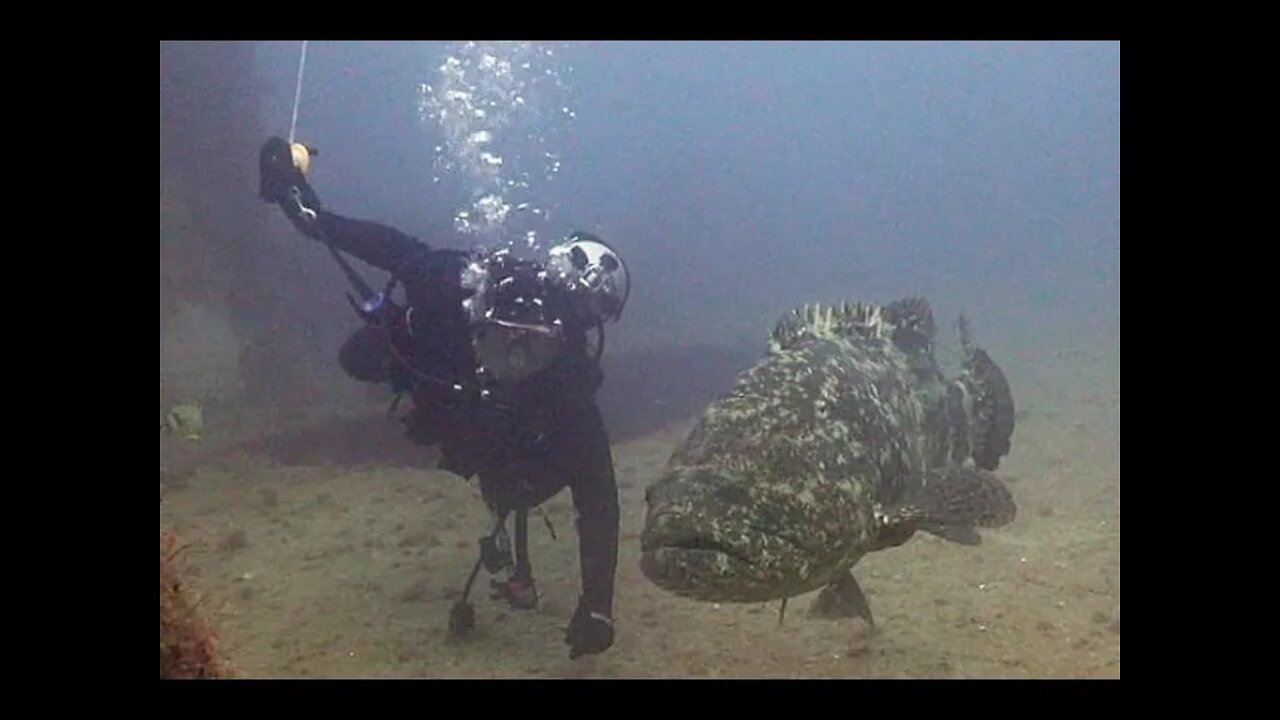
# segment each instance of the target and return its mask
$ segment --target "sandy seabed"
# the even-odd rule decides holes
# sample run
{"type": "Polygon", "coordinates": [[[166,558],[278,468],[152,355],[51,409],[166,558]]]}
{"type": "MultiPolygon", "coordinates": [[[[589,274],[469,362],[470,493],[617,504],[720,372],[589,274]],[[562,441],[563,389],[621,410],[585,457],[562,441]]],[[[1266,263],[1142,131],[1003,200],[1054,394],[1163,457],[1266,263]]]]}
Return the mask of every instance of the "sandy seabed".
{"type": "Polygon", "coordinates": [[[644,491],[693,420],[687,419],[614,445],[623,514],[616,603],[618,641],[607,654],[570,661],[562,636],[578,594],[577,540],[567,490],[543,507],[556,538],[537,514],[531,516],[531,552],[542,601],[537,611],[517,612],[488,598],[488,578],[483,571],[475,587],[477,628],[465,641],[448,637],[447,616],[477,556],[477,540],[489,521],[474,484],[430,468],[434,454],[409,447],[395,424],[376,415],[302,426],[270,442],[228,444],[217,451],[162,436],[161,527],[174,529],[184,539],[184,583],[202,597],[201,608],[219,634],[222,651],[241,677],[406,678],[498,677],[737,678],[1118,678],[1120,674],[1120,424],[1118,348],[1112,372],[1063,356],[1012,379],[1020,410],[1011,454],[1000,467],[1020,506],[1014,524],[985,534],[981,546],[963,547],[922,533],[906,545],[867,556],[855,570],[878,621],[874,632],[861,619],[821,619],[808,616],[811,596],[793,599],[779,628],[778,605],[699,604],[667,594],[645,581],[637,567],[644,491]]]}

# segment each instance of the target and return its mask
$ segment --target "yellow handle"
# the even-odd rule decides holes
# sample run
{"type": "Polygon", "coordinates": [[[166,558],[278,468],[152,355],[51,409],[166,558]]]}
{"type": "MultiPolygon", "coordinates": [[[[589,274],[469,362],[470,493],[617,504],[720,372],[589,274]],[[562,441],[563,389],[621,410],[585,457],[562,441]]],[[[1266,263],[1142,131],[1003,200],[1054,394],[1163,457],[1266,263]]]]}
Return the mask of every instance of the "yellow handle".
{"type": "Polygon", "coordinates": [[[291,146],[292,159],[295,166],[302,172],[305,177],[309,177],[310,162],[313,152],[307,147],[300,143],[293,143],[291,146]]]}

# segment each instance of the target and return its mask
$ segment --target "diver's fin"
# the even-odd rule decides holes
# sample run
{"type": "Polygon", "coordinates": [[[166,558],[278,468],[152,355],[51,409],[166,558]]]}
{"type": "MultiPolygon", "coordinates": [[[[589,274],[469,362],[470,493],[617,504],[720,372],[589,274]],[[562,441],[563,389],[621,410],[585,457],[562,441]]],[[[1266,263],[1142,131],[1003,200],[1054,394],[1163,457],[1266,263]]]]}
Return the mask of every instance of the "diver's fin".
{"type": "Polygon", "coordinates": [[[967,415],[965,424],[969,440],[969,454],[980,469],[996,470],[1002,457],[1008,454],[1011,448],[1011,438],[1015,425],[1015,406],[1010,387],[1003,372],[986,351],[972,342],[972,333],[967,319],[961,314],[958,326],[964,358],[963,372],[953,385],[951,391],[950,410],[955,413],[957,403],[962,403],[967,415]]]}
{"type": "Polygon", "coordinates": [[[1011,493],[1000,479],[988,471],[968,466],[953,465],[924,473],[919,485],[911,491],[906,501],[890,514],[894,522],[913,526],[943,538],[964,544],[974,544],[975,527],[995,528],[1009,524],[1016,516],[1016,505],[1011,493]]]}
{"type": "Polygon", "coordinates": [[[866,597],[852,573],[847,571],[839,578],[822,589],[810,608],[810,614],[817,617],[835,618],[861,617],[874,629],[875,623],[866,597]]]}

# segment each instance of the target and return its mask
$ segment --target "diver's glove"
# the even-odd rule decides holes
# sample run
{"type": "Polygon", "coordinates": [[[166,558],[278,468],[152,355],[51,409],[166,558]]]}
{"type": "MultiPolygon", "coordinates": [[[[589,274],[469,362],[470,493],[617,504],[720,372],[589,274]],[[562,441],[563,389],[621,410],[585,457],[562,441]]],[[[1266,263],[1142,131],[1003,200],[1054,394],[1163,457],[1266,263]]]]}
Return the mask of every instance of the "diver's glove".
{"type": "Polygon", "coordinates": [[[598,654],[610,648],[614,642],[614,622],[612,618],[603,613],[589,611],[580,600],[574,615],[567,628],[565,641],[570,647],[570,659],[575,659],[583,655],[598,654]]]}
{"type": "Polygon", "coordinates": [[[302,169],[297,166],[291,145],[282,138],[272,137],[265,142],[260,152],[260,198],[265,202],[279,205],[296,228],[305,235],[313,238],[317,237],[317,215],[321,209],[320,200],[307,181],[302,169]]]}

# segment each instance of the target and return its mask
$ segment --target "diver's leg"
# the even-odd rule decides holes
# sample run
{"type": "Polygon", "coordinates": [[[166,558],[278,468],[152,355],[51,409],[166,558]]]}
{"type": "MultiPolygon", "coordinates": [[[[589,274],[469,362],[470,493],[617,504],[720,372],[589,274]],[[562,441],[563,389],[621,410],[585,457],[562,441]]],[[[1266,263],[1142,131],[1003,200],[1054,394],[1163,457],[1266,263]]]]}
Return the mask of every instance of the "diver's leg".
{"type": "Polygon", "coordinates": [[[532,609],[537,607],[538,598],[530,562],[528,548],[528,509],[523,508],[515,512],[515,567],[512,575],[505,585],[503,593],[509,604],[516,609],[532,609]]]}
{"type": "Polygon", "coordinates": [[[511,570],[513,566],[510,540],[506,531],[506,517],[510,511],[499,506],[492,497],[494,479],[487,473],[480,473],[480,482],[482,498],[493,516],[494,524],[490,533],[480,538],[481,561],[486,571],[492,575],[511,570]]]}
{"type": "Polygon", "coordinates": [[[488,496],[485,501],[502,513],[512,510],[515,517],[515,527],[514,542],[508,542],[502,556],[507,561],[501,567],[508,572],[505,578],[495,578],[491,583],[493,599],[506,601],[513,609],[536,609],[538,602],[536,587],[533,579],[528,547],[528,507],[520,502],[525,498],[499,497],[500,493],[512,487],[515,468],[505,468],[502,473],[488,476],[488,496]],[[514,562],[511,561],[511,550],[514,550],[514,562]]]}
{"type": "Polygon", "coordinates": [[[565,454],[572,458],[572,467],[566,468],[577,517],[582,595],[579,601],[580,610],[612,618],[614,589],[618,550],[620,516],[617,485],[609,438],[599,410],[594,407],[579,421],[572,435],[573,451],[565,454]]]}
{"type": "Polygon", "coordinates": [[[532,581],[532,571],[529,558],[528,547],[528,509],[521,509],[516,512],[515,523],[515,564],[514,579],[532,581]]]}
{"type": "Polygon", "coordinates": [[[566,448],[567,473],[577,515],[582,592],[564,638],[570,646],[570,658],[603,652],[612,646],[614,641],[613,601],[618,550],[620,516],[617,487],[609,439],[598,409],[593,406],[575,425],[572,434],[572,449],[566,448]]]}

